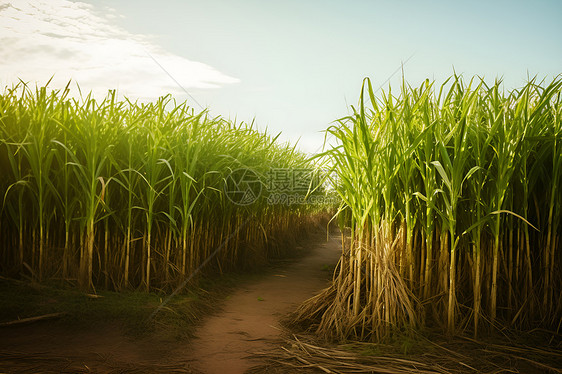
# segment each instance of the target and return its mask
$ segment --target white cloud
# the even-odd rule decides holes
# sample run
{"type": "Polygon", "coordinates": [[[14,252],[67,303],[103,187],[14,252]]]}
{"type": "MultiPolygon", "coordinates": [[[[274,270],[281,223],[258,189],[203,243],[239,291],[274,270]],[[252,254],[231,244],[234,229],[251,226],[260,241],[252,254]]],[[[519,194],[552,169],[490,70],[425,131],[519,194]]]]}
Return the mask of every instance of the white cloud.
{"type": "Polygon", "coordinates": [[[226,75],[206,64],[192,61],[168,52],[158,46],[146,35],[133,34],[111,24],[110,20],[119,16],[107,8],[108,16],[99,16],[91,4],[61,0],[43,0],[37,1],[13,0],[8,2],[0,0],[0,41],[0,84],[9,86],[20,79],[27,82],[44,84],[54,75],[50,88],[64,87],[70,79],[79,84],[83,92],[92,91],[95,96],[105,96],[108,89],[117,88],[120,94],[135,98],[152,98],[169,93],[178,94],[184,91],[152,60],[151,55],[178,82],[186,89],[199,88],[217,88],[226,84],[237,83],[238,79],[226,75]]]}

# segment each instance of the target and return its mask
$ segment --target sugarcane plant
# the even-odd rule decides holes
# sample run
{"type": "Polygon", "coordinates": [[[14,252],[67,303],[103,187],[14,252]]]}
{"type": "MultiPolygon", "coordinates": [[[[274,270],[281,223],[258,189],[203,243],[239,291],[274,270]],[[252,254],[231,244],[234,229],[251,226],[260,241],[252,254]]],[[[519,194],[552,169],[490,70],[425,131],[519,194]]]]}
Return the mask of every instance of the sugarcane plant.
{"type": "MultiPolygon", "coordinates": [[[[208,110],[197,112],[185,102],[177,103],[169,94],[153,102],[142,103],[119,98],[114,89],[104,98],[97,101],[91,94],[71,97],[69,86],[61,90],[39,87],[34,90],[22,82],[0,94],[0,221],[0,273],[23,278],[31,277],[38,281],[55,277],[74,282],[84,291],[92,292],[99,287],[113,289],[139,288],[143,290],[170,289],[180,284],[203,264],[209,273],[239,268],[280,254],[285,242],[291,240],[304,228],[309,227],[330,207],[324,204],[270,205],[265,192],[252,205],[241,207],[228,199],[224,182],[236,169],[245,168],[264,178],[272,168],[295,169],[316,167],[293,145],[279,143],[278,138],[257,130],[253,124],[239,123],[210,115],[208,110]]],[[[326,192],[319,187],[313,194],[321,195],[326,192]]]]}
{"type": "Polygon", "coordinates": [[[378,340],[424,325],[436,325],[453,335],[469,330],[474,334],[506,326],[525,328],[557,328],[562,322],[562,311],[555,300],[561,289],[560,216],[561,104],[562,79],[558,77],[548,84],[533,79],[522,88],[505,92],[501,80],[488,85],[482,78],[473,77],[467,84],[456,74],[435,90],[435,82],[424,81],[417,89],[404,83],[397,97],[391,89],[376,96],[369,79],[364,80],[358,108],[352,107],[353,114],[337,121],[327,132],[336,142],[320,156],[331,166],[338,177],[332,182],[343,203],[338,211],[342,233],[342,257],[331,287],[303,304],[295,314],[296,322],[314,324],[320,334],[328,338],[343,340],[350,338],[378,340]]]}

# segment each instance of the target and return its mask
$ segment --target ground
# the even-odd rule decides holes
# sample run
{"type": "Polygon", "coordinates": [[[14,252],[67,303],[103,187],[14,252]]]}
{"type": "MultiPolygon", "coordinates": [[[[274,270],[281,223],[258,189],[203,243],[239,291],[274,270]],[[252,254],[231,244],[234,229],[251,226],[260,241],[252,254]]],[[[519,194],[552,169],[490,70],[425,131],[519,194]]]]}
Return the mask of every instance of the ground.
{"type": "MultiPolygon", "coordinates": [[[[207,316],[198,326],[189,340],[180,335],[160,332],[158,326],[152,328],[157,331],[146,334],[131,333],[131,328],[123,327],[123,323],[92,316],[94,322],[86,324],[55,321],[41,321],[22,326],[0,327],[0,372],[16,373],[23,372],[89,372],[140,373],[145,372],[210,373],[243,373],[252,366],[259,365],[261,361],[248,357],[253,353],[270,349],[272,345],[280,342],[281,332],[280,319],[300,303],[327,285],[340,254],[340,243],[337,235],[328,240],[323,236],[301,244],[300,251],[305,255],[275,265],[260,274],[243,281],[222,300],[215,298],[216,308],[210,308],[207,316]]],[[[58,299],[55,295],[42,299],[41,304],[56,304],[58,299]]]]}
{"type": "Polygon", "coordinates": [[[301,303],[328,285],[341,252],[339,236],[335,235],[326,241],[326,235],[319,235],[296,246],[297,257],[276,262],[265,269],[240,276],[224,275],[217,283],[202,283],[203,289],[185,293],[173,299],[152,319],[148,318],[165,299],[165,295],[132,292],[122,293],[100,292],[101,298],[92,298],[71,288],[61,289],[0,278],[0,373],[190,373],[195,374],[280,373],[434,373],[562,373],[562,340],[560,334],[537,330],[529,333],[501,334],[477,341],[461,336],[453,338],[426,331],[417,337],[401,337],[387,344],[352,342],[337,344],[318,342],[314,336],[283,327],[281,321],[301,303]],[[13,326],[1,326],[5,321],[62,311],[67,312],[64,317],[13,326]]]}
{"type": "Polygon", "coordinates": [[[257,362],[247,357],[253,353],[270,348],[271,344],[279,343],[282,328],[279,322],[288,313],[292,311],[304,300],[315,295],[319,290],[326,286],[332,273],[333,265],[337,263],[341,251],[339,242],[336,237],[327,242],[311,245],[307,256],[287,266],[280,267],[257,282],[245,285],[230,296],[224,306],[222,312],[210,318],[199,328],[187,354],[194,361],[194,366],[209,374],[219,373],[223,374],[228,367],[228,373],[243,373],[257,362]]]}

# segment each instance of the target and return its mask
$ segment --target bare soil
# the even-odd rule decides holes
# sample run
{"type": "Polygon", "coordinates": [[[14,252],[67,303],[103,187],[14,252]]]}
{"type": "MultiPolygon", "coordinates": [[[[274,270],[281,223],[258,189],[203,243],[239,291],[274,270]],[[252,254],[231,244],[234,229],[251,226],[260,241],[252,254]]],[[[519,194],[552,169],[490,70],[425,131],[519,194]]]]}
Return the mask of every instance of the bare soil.
{"type": "Polygon", "coordinates": [[[217,312],[205,318],[196,331],[195,338],[188,342],[175,340],[170,337],[154,335],[141,338],[126,335],[120,327],[111,321],[91,329],[74,329],[56,322],[44,321],[25,326],[0,327],[0,373],[109,373],[214,373],[229,374],[244,373],[250,368],[262,363],[249,356],[253,353],[268,349],[281,340],[280,320],[300,303],[327,285],[340,254],[341,248],[337,236],[327,242],[323,240],[312,242],[303,251],[306,255],[277,266],[250,282],[243,282],[224,302],[217,302],[217,312]]]}
{"type": "Polygon", "coordinates": [[[341,250],[341,243],[334,237],[329,242],[312,244],[308,255],[297,262],[284,266],[269,274],[260,281],[240,287],[226,302],[220,313],[207,319],[196,334],[197,338],[193,340],[188,355],[193,362],[194,367],[207,374],[224,373],[234,374],[243,373],[251,367],[260,364],[248,356],[258,351],[270,348],[272,344],[278,343],[281,335],[280,319],[288,313],[296,309],[299,304],[325,287],[332,274],[333,265],[337,263],[341,250]]]}

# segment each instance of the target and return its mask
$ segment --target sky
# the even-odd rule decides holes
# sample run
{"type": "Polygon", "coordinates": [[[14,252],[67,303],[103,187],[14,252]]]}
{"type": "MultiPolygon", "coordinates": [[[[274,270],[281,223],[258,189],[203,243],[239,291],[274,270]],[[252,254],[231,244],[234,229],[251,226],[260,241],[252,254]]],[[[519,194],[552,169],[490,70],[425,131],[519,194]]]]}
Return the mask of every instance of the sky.
{"type": "Polygon", "coordinates": [[[415,86],[427,78],[441,83],[454,72],[468,79],[477,74],[489,81],[502,77],[506,90],[520,87],[532,76],[551,80],[562,72],[562,0],[522,1],[440,1],[294,0],[274,1],[252,0],[149,1],[97,0],[0,0],[0,84],[3,89],[21,80],[42,86],[52,77],[49,88],[64,88],[70,79],[83,93],[90,92],[101,100],[109,89],[116,89],[121,96],[148,102],[168,93],[198,110],[206,107],[212,115],[255,124],[258,128],[298,145],[304,152],[316,152],[321,149],[326,128],[336,120],[349,114],[349,106],[357,103],[363,79],[368,76],[376,88],[399,90],[403,74],[406,81],[415,86]]]}

